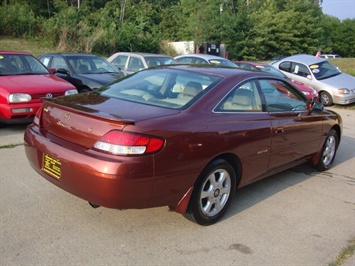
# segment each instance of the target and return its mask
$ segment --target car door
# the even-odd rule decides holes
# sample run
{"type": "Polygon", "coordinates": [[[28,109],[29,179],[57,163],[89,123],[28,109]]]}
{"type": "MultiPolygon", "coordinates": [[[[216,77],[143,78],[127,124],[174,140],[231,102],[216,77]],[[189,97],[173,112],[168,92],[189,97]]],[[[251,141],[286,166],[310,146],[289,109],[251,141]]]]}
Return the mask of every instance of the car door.
{"type": "Polygon", "coordinates": [[[111,64],[113,65],[120,70],[126,75],[130,73],[127,72],[128,60],[129,56],[127,55],[118,55],[117,57],[112,60],[111,64]]]}
{"type": "Polygon", "coordinates": [[[136,72],[137,72],[144,69],[145,68],[143,62],[141,58],[133,56],[130,56],[128,60],[127,73],[130,74],[136,72]]]}
{"type": "Polygon", "coordinates": [[[271,171],[284,167],[297,161],[305,158],[316,151],[321,139],[322,129],[322,117],[315,113],[309,111],[310,107],[304,95],[284,80],[274,79],[259,79],[259,85],[264,97],[266,110],[270,115],[272,130],[272,134],[271,153],[268,170],[271,171]]]}
{"type": "Polygon", "coordinates": [[[314,78],[307,65],[301,63],[285,61],[280,64],[279,67],[280,70],[287,72],[287,76],[292,79],[308,85],[314,87],[314,85],[312,81],[314,78]]]}
{"type": "Polygon", "coordinates": [[[79,76],[78,77],[72,68],[68,63],[63,56],[58,56],[56,55],[52,57],[51,64],[51,68],[55,68],[57,70],[56,71],[55,75],[69,82],[75,86],[79,91],[82,85],[82,81],[79,76]]]}
{"type": "Polygon", "coordinates": [[[224,125],[224,131],[218,133],[225,138],[216,145],[227,145],[231,149],[231,153],[237,155],[243,166],[242,173],[242,177],[239,185],[240,187],[255,181],[264,177],[268,170],[269,160],[271,149],[271,127],[270,116],[268,112],[263,111],[263,107],[261,101],[260,92],[257,87],[257,80],[250,80],[234,87],[232,91],[227,95],[224,98],[214,110],[217,116],[217,126],[224,125]]]}

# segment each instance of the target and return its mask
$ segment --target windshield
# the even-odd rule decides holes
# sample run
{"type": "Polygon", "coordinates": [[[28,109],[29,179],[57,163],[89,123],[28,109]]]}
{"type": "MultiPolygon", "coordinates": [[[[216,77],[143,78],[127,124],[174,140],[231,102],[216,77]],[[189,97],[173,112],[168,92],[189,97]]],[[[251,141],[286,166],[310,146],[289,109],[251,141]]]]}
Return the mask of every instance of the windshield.
{"type": "Polygon", "coordinates": [[[216,76],[178,70],[166,69],[149,69],[131,75],[124,78],[113,84],[108,85],[97,90],[95,92],[107,97],[120,99],[138,103],[175,109],[182,109],[189,106],[200,98],[209,90],[222,80],[222,78],[216,76]]]}
{"type": "Polygon", "coordinates": [[[313,74],[317,80],[321,80],[325,79],[341,74],[341,72],[333,65],[328,61],[322,61],[322,62],[315,64],[310,65],[309,67],[313,74]]]}
{"type": "Polygon", "coordinates": [[[219,66],[236,67],[238,66],[229,60],[223,59],[211,59],[209,60],[210,64],[219,66]]]}
{"type": "Polygon", "coordinates": [[[96,74],[109,73],[113,72],[115,73],[120,71],[111,65],[106,61],[102,58],[97,56],[70,56],[67,58],[71,66],[77,73],[84,74],[96,74]]]}
{"type": "Polygon", "coordinates": [[[46,74],[50,74],[47,68],[42,65],[36,58],[31,55],[23,54],[0,54],[0,75],[4,76],[11,75],[29,75],[46,74]]]}
{"type": "Polygon", "coordinates": [[[148,67],[153,67],[163,65],[175,64],[177,63],[173,58],[169,57],[158,57],[148,56],[150,57],[146,57],[146,61],[148,65],[148,67]]]}

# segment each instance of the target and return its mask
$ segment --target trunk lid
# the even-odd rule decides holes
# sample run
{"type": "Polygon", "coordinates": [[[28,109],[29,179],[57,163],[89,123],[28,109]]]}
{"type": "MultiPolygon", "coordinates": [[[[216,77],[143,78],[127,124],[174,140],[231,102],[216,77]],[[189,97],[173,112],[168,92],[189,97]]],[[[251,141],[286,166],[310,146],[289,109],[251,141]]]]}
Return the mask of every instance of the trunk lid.
{"type": "Polygon", "coordinates": [[[152,106],[116,99],[110,98],[93,93],[87,93],[52,99],[44,99],[44,104],[41,119],[41,125],[53,138],[57,138],[89,148],[106,133],[112,130],[122,130],[127,125],[134,125],[144,120],[165,116],[173,115],[180,112],[177,110],[169,109],[152,106]]]}

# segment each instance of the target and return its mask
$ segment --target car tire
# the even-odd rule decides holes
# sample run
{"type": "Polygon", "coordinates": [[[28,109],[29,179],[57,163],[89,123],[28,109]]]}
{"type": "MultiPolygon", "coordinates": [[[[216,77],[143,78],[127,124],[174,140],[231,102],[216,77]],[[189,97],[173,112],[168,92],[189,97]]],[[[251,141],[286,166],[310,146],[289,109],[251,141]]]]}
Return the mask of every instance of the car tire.
{"type": "Polygon", "coordinates": [[[320,157],[319,157],[318,161],[315,166],[317,170],[322,171],[324,171],[330,169],[334,160],[338,146],[338,142],[339,140],[337,132],[333,129],[331,129],[328,134],[323,146],[320,157]]]}
{"type": "Polygon", "coordinates": [[[218,221],[225,213],[228,208],[235,193],[236,187],[236,175],[232,166],[224,160],[218,159],[209,164],[200,175],[196,183],[189,202],[187,210],[184,214],[185,218],[201,225],[210,225],[218,221]]]}
{"type": "Polygon", "coordinates": [[[320,95],[320,99],[324,106],[329,106],[333,105],[333,100],[331,95],[327,92],[321,92],[320,95]]]}

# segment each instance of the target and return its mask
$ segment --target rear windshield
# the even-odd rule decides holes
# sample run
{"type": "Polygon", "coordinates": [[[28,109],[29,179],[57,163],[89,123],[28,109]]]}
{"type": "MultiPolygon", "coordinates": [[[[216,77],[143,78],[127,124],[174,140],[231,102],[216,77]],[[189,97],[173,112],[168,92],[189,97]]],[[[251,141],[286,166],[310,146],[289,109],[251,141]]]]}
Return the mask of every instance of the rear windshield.
{"type": "Polygon", "coordinates": [[[97,90],[95,92],[108,97],[156,106],[177,109],[182,109],[186,108],[195,102],[205,94],[209,90],[222,80],[222,78],[218,76],[204,74],[178,70],[168,69],[150,69],[133,74],[122,79],[115,83],[108,85],[97,90]]]}

